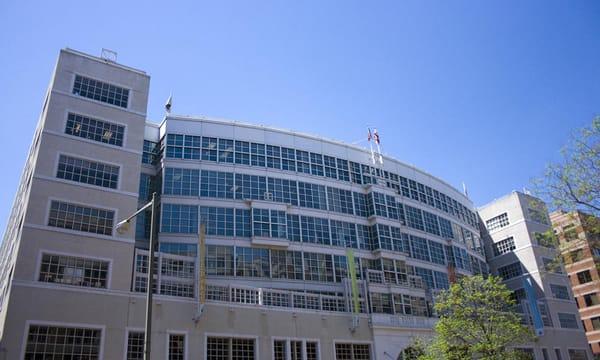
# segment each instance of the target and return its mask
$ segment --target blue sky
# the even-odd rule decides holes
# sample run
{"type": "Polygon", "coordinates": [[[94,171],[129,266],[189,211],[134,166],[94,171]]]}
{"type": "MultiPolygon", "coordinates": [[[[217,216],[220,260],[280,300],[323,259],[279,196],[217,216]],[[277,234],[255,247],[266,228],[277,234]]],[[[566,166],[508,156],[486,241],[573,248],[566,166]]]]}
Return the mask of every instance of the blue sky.
{"type": "Polygon", "coordinates": [[[3,230],[59,49],[66,46],[99,56],[102,46],[118,52],[118,62],[146,70],[152,77],[148,117],[159,122],[168,93],[174,91],[174,113],[212,116],[293,129],[349,142],[364,139],[366,123],[379,127],[384,152],[440,177],[459,188],[464,180],[476,206],[529,184],[530,178],[541,173],[545,163],[558,158],[558,150],[574,129],[589,124],[600,108],[600,2],[590,1],[243,1],[136,3],[123,1],[79,2],[42,1],[37,2],[3,0],[0,4],[0,96],[4,104],[1,140],[5,150],[0,198],[0,226],[3,230]]]}

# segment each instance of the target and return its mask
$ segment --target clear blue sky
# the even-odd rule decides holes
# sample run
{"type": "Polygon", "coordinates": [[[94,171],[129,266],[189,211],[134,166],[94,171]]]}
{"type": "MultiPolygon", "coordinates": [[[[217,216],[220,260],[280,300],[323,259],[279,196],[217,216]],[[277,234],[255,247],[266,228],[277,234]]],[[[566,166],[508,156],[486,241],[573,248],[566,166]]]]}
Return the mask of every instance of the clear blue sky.
{"type": "Polygon", "coordinates": [[[474,203],[479,206],[514,189],[522,189],[551,159],[558,159],[558,150],[573,129],[589,124],[600,108],[600,1],[314,1],[164,2],[150,5],[125,1],[41,1],[37,2],[4,0],[0,4],[0,97],[3,101],[3,130],[0,134],[4,150],[0,200],[0,228],[4,227],[59,48],[68,47],[98,55],[102,46],[118,51],[118,62],[146,70],[152,76],[148,117],[159,122],[168,93],[174,91],[174,112],[233,119],[309,132],[349,142],[365,138],[365,124],[376,125],[381,132],[383,151],[435,175],[460,188],[465,180],[474,203]]]}

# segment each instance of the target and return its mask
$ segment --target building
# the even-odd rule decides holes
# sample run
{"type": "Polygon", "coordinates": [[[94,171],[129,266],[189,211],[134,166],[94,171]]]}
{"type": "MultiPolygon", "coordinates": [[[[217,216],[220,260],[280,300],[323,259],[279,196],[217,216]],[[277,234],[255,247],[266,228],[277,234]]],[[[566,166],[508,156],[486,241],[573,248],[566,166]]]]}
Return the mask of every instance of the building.
{"type": "Polygon", "coordinates": [[[534,343],[523,347],[524,351],[534,354],[535,359],[591,359],[575,302],[564,269],[553,265],[557,255],[554,248],[541,241],[541,234],[551,229],[547,209],[540,200],[529,195],[518,192],[513,192],[478,209],[482,238],[491,273],[503,278],[506,285],[515,293],[518,309],[523,315],[523,321],[533,327],[539,339],[534,343]]]}
{"type": "Polygon", "coordinates": [[[291,131],[227,121],[167,114],[159,125],[148,121],[146,114],[150,78],[145,72],[65,48],[60,55],[49,87],[2,244],[0,270],[0,359],[70,358],[89,359],[138,359],[142,357],[150,218],[144,212],[129,231],[117,233],[113,225],[136,211],[155,190],[160,196],[159,230],[152,342],[152,359],[396,359],[415,336],[429,336],[435,321],[432,307],[436,293],[456,277],[487,272],[476,212],[470,200],[444,181],[387,156],[375,166],[368,150],[342,143],[291,131]],[[198,248],[200,228],[205,228],[207,246],[198,248]],[[356,268],[356,282],[347,274],[356,268]],[[205,264],[205,279],[197,264],[205,264]],[[354,266],[348,266],[349,257],[354,258],[354,266]]]}
{"type": "Polygon", "coordinates": [[[569,213],[559,211],[549,214],[555,233],[558,237],[560,249],[562,253],[566,271],[570,279],[572,289],[590,346],[594,354],[600,354],[600,297],[600,280],[598,269],[600,250],[600,235],[597,230],[600,219],[578,211],[569,213]]]}

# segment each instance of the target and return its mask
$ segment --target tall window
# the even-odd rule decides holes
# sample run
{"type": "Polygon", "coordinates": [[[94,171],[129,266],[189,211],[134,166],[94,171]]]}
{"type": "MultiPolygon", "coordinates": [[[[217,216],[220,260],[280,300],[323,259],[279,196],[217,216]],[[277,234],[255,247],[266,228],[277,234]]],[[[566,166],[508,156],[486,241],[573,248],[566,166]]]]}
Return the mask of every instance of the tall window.
{"type": "Polygon", "coordinates": [[[302,253],[298,251],[275,250],[271,250],[271,260],[272,278],[279,278],[295,280],[303,280],[302,257],[302,253]]]}
{"type": "Polygon", "coordinates": [[[105,261],[63,255],[43,254],[40,268],[39,281],[44,282],[48,282],[76,286],[102,288],[107,288],[107,282],[109,262],[105,261]]]}
{"type": "Polygon", "coordinates": [[[104,82],[85,77],[80,75],[76,75],[72,93],[76,95],[102,102],[118,106],[124,108],[128,108],[129,93],[129,89],[127,89],[104,82]]]}
{"type": "Polygon", "coordinates": [[[119,146],[123,146],[124,134],[124,126],[123,126],[77,114],[69,113],[68,116],[65,131],[66,134],[75,136],[103,143],[119,146]]]}
{"type": "Polygon", "coordinates": [[[64,202],[56,201],[52,201],[49,215],[48,226],[104,235],[112,235],[114,212],[112,211],[76,205],[64,202]]]}
{"type": "Polygon", "coordinates": [[[50,326],[46,325],[35,325],[31,324],[29,328],[25,349],[24,360],[47,359],[70,359],[93,360],[99,359],[102,332],[98,329],[67,327],[50,326]]]}
{"type": "Polygon", "coordinates": [[[127,351],[126,360],[142,360],[144,357],[144,332],[129,331],[128,335],[127,346],[127,351]]]}
{"type": "Polygon", "coordinates": [[[206,253],[205,257],[206,265],[206,271],[207,275],[228,276],[233,276],[233,246],[206,245],[206,253]]]}
{"type": "Polygon", "coordinates": [[[304,258],[305,280],[313,281],[328,282],[333,282],[334,280],[332,258],[331,260],[331,255],[327,254],[319,253],[312,253],[304,252],[304,258]]]}
{"type": "Polygon", "coordinates": [[[418,230],[424,231],[424,225],[423,221],[422,212],[421,210],[407,205],[405,205],[405,206],[407,221],[408,226],[418,230]]]}
{"type": "Polygon", "coordinates": [[[57,174],[57,178],[98,186],[114,189],[118,187],[119,167],[98,162],[81,159],[65,155],[60,155],[59,160],[57,174]]]}
{"type": "Polygon", "coordinates": [[[181,334],[169,334],[169,351],[168,360],[185,360],[185,335],[181,334]]]}
{"type": "Polygon", "coordinates": [[[222,337],[207,337],[206,350],[207,360],[254,360],[256,355],[255,352],[255,340],[253,339],[234,338],[222,337]]]}

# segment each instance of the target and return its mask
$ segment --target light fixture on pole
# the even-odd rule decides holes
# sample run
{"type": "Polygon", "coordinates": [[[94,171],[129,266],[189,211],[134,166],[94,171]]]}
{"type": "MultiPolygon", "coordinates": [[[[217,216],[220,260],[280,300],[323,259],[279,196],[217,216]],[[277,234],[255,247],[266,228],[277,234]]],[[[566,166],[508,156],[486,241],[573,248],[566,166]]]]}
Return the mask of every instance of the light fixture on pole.
{"type": "Polygon", "coordinates": [[[149,244],[148,267],[147,287],[146,291],[147,297],[146,307],[144,349],[144,360],[150,360],[151,348],[152,307],[154,275],[154,263],[155,239],[154,233],[155,231],[155,208],[157,196],[156,192],[153,192],[151,201],[146,204],[139,209],[132,215],[116,224],[115,229],[119,234],[125,234],[129,229],[131,220],[147,209],[151,207],[150,234],[149,244]]]}

